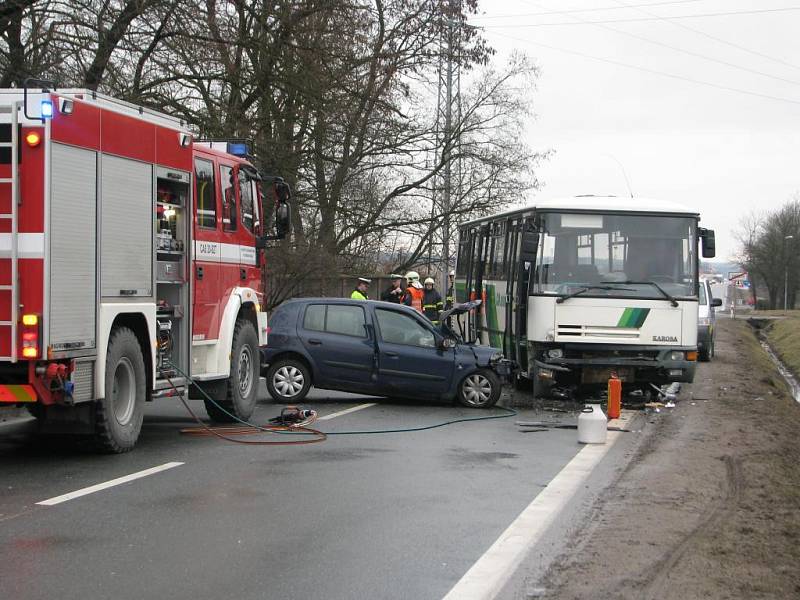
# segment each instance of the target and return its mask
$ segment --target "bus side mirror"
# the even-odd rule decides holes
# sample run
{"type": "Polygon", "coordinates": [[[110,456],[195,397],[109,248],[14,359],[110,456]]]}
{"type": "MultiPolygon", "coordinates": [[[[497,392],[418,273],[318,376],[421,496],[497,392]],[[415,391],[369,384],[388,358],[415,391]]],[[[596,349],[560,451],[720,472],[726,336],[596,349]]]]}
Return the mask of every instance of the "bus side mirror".
{"type": "Polygon", "coordinates": [[[714,230],[706,229],[700,229],[700,233],[702,253],[703,258],[715,258],[715,235],[714,230]]]}

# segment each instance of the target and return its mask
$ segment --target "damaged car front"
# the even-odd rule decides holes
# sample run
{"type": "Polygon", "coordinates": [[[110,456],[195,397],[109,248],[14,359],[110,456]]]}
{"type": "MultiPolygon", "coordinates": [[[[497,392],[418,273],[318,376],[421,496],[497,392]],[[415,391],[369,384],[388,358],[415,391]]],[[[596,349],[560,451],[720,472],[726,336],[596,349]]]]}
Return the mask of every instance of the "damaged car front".
{"type": "Polygon", "coordinates": [[[475,365],[480,368],[489,369],[501,379],[503,383],[509,383],[518,366],[514,362],[504,357],[500,349],[494,347],[478,345],[471,341],[465,341],[456,324],[460,322],[460,317],[479,307],[482,301],[476,300],[456,305],[451,309],[443,313],[440,318],[440,331],[445,338],[454,340],[456,353],[457,369],[463,368],[464,362],[474,361],[475,365]]]}

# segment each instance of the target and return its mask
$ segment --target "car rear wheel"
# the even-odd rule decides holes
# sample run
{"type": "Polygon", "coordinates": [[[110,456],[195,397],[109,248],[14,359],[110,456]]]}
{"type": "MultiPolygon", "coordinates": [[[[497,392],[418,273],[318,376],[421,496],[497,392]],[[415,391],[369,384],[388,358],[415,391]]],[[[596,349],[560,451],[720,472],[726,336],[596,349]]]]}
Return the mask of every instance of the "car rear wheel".
{"type": "Polygon", "coordinates": [[[495,373],[487,369],[481,369],[463,378],[459,386],[458,400],[464,406],[471,408],[488,408],[495,405],[500,396],[501,390],[501,384],[499,379],[495,373]]]}
{"type": "Polygon", "coordinates": [[[304,362],[294,358],[280,359],[272,364],[267,371],[267,389],[273,399],[277,402],[290,404],[302,401],[309,392],[312,382],[310,370],[304,362]]]}

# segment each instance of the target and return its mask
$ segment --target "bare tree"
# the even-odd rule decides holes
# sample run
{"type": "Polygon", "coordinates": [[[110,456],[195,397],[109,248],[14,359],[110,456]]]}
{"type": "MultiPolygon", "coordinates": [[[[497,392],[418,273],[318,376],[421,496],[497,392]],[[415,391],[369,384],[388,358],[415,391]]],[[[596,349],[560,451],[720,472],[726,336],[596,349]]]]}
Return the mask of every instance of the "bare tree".
{"type": "Polygon", "coordinates": [[[757,299],[757,287],[763,286],[767,293],[768,308],[781,308],[785,292],[788,306],[795,306],[798,287],[800,283],[800,257],[797,252],[800,247],[800,194],[795,194],[792,199],[777,210],[764,213],[751,213],[742,220],[737,236],[740,246],[738,260],[741,266],[750,273],[753,284],[753,298],[757,299]]]}
{"type": "Polygon", "coordinates": [[[261,170],[283,176],[294,190],[293,240],[270,253],[277,277],[304,279],[311,273],[302,257],[313,257],[322,274],[390,265],[403,269],[436,249],[443,225],[497,210],[538,186],[533,171],[541,157],[520,143],[523,118],[528,116],[536,69],[520,56],[501,68],[488,66],[492,52],[477,30],[466,25],[468,15],[477,10],[477,0],[442,2],[431,0],[48,0],[0,1],[0,56],[5,84],[18,83],[27,76],[57,76],[59,83],[89,87],[179,116],[203,137],[252,138],[261,170]],[[460,117],[443,139],[433,119],[443,27],[459,29],[454,55],[468,81],[460,117]],[[434,180],[450,161],[458,161],[464,171],[460,187],[446,212],[432,201],[434,180]]]}

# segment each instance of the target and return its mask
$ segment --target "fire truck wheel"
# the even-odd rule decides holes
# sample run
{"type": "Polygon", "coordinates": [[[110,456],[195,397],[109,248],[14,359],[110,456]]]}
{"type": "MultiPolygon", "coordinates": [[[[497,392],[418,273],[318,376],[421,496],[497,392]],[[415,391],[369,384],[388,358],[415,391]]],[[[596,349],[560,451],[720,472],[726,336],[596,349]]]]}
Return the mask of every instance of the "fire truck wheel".
{"type": "Polygon", "coordinates": [[[141,429],[143,417],[143,407],[146,395],[146,376],[143,355],[136,335],[128,327],[119,327],[113,332],[109,341],[105,375],[105,398],[97,401],[95,409],[95,441],[102,450],[113,453],[120,453],[129,451],[134,447],[141,429]]]}
{"type": "Polygon", "coordinates": [[[309,392],[312,382],[311,374],[306,364],[298,359],[286,358],[277,361],[270,365],[266,375],[267,388],[270,395],[276,402],[292,404],[303,400],[309,392]]]}
{"type": "Polygon", "coordinates": [[[235,327],[231,355],[231,374],[226,383],[226,390],[225,399],[221,402],[217,401],[224,411],[206,400],[206,410],[213,421],[224,423],[235,422],[239,419],[245,421],[249,419],[253,413],[255,408],[260,378],[260,358],[257,333],[252,323],[245,319],[239,319],[235,327]]]}

